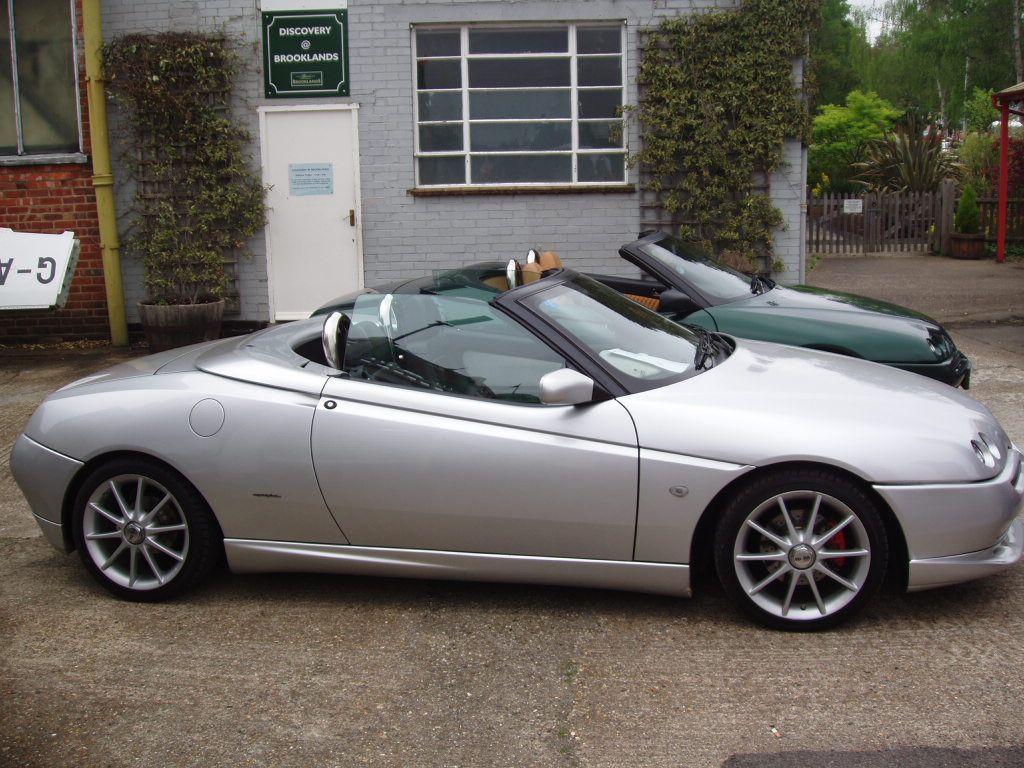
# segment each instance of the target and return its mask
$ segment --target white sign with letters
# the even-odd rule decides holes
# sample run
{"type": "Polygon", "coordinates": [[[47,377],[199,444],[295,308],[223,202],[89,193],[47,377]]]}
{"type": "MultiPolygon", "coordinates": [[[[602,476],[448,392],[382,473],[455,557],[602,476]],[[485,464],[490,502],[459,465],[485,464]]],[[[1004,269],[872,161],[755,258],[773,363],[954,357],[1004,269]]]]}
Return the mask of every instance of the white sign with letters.
{"type": "Polygon", "coordinates": [[[863,199],[845,199],[843,202],[843,212],[847,214],[859,214],[863,213],[863,199]]]}
{"type": "Polygon", "coordinates": [[[67,231],[59,235],[18,232],[8,228],[0,228],[0,309],[36,309],[59,308],[66,303],[73,272],[78,259],[79,245],[72,232],[67,231]]]}

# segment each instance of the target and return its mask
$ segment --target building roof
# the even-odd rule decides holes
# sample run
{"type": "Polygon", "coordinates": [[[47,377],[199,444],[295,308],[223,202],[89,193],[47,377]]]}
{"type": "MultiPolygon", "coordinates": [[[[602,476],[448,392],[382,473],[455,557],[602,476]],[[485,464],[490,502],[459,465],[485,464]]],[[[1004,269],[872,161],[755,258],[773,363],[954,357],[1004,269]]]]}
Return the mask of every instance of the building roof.
{"type": "Polygon", "coordinates": [[[1024,100],[1024,82],[1022,82],[996,93],[994,99],[1000,102],[1015,102],[1024,100]]]}

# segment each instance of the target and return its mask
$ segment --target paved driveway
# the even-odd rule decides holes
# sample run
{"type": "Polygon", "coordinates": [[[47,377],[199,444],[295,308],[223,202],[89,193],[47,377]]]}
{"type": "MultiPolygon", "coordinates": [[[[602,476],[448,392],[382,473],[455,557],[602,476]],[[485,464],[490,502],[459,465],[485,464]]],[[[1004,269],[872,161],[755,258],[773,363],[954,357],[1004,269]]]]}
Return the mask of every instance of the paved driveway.
{"type": "MultiPolygon", "coordinates": [[[[713,584],[691,601],[589,590],[310,576],[217,576],[199,591],[169,604],[139,605],[116,601],[94,585],[76,559],[55,553],[39,536],[3,462],[0,472],[0,766],[720,766],[1024,766],[1024,647],[1024,569],[956,588],[878,600],[856,623],[837,631],[812,635],[781,634],[756,628],[737,617],[713,584]]],[[[1024,327],[960,328],[954,338],[977,361],[974,394],[993,407],[1016,441],[1024,443],[1024,327]]],[[[0,444],[4,453],[40,397],[104,361],[72,355],[62,360],[0,358],[0,444]]]]}
{"type": "Polygon", "coordinates": [[[1024,320],[1024,262],[1009,262],[998,264],[992,260],[962,261],[936,256],[905,253],[887,256],[826,256],[819,259],[807,278],[808,284],[877,298],[912,308],[930,315],[945,324],[955,326],[989,321],[1024,320]]]}

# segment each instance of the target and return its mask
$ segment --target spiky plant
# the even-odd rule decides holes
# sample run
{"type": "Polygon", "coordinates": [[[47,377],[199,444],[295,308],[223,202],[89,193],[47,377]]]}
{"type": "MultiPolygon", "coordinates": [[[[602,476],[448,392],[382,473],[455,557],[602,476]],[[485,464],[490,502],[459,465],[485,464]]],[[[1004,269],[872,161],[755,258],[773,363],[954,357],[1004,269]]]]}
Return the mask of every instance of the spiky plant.
{"type": "Polygon", "coordinates": [[[855,180],[871,191],[892,192],[923,192],[936,191],[944,179],[959,177],[961,168],[952,156],[943,149],[941,140],[932,128],[923,132],[917,119],[909,119],[883,138],[872,143],[868,148],[865,161],[855,164],[859,171],[855,180]]]}

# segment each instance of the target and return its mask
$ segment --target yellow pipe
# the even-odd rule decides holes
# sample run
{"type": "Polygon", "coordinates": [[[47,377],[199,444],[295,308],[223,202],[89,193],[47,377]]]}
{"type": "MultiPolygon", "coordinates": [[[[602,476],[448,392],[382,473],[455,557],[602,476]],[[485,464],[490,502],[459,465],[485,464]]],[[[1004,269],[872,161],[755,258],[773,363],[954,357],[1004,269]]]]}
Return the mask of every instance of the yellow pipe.
{"type": "Polygon", "coordinates": [[[114,347],[125,347],[129,344],[121,269],[110,153],[104,81],[102,75],[101,51],[102,45],[102,17],[100,0],[82,0],[83,32],[93,171],[92,181],[95,193],[111,340],[114,347]]]}

